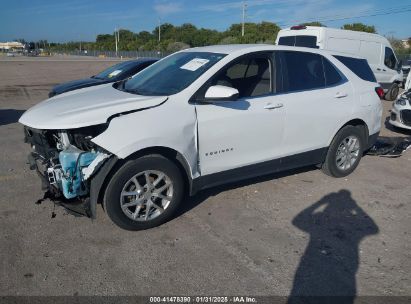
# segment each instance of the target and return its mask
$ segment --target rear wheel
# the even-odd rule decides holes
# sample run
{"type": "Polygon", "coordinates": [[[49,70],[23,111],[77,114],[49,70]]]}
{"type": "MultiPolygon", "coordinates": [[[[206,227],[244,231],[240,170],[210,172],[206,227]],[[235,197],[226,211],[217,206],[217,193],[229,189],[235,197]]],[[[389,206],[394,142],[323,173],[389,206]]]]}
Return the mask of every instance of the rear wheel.
{"type": "Polygon", "coordinates": [[[169,220],[178,208],[182,201],[184,188],[183,181],[179,168],[171,161],[160,155],[149,155],[134,160],[130,160],[119,169],[113,176],[107,187],[104,199],[105,210],[112,221],[120,227],[127,230],[141,230],[151,228],[159,225],[169,220]]]}
{"type": "Polygon", "coordinates": [[[323,173],[335,177],[344,177],[353,172],[358,165],[362,156],[363,150],[365,145],[363,127],[359,126],[344,126],[337,134],[334,138],[329,148],[325,161],[322,166],[323,173]]]}
{"type": "Polygon", "coordinates": [[[387,101],[393,101],[398,97],[399,91],[399,87],[398,83],[393,83],[393,84],[389,90],[387,92],[384,97],[387,101]]]}

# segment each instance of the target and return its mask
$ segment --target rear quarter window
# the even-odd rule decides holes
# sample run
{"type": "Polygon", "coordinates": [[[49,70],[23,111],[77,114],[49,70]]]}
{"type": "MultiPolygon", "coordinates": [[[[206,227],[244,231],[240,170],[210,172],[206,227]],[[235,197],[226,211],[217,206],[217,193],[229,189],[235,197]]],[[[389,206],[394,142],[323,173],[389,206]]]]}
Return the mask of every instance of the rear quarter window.
{"type": "Polygon", "coordinates": [[[325,78],[325,85],[328,86],[333,86],[338,84],[342,82],[343,78],[340,73],[329,60],[323,57],[323,62],[325,78]]]}
{"type": "Polygon", "coordinates": [[[367,61],[368,60],[349,57],[341,56],[333,56],[341,62],[354,73],[360,78],[366,81],[375,82],[376,82],[376,79],[367,61]]]}

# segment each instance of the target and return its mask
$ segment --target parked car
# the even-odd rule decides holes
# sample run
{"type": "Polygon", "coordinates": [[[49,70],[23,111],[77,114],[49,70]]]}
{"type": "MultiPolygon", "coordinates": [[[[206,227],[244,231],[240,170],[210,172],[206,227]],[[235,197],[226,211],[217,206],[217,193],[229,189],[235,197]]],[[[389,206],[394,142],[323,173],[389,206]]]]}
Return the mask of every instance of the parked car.
{"type": "Polygon", "coordinates": [[[404,90],[406,91],[411,90],[411,73],[409,73],[405,82],[404,86],[404,90]]]}
{"type": "Polygon", "coordinates": [[[108,83],[112,83],[126,79],[134,75],[148,66],[159,60],[154,58],[142,58],[140,59],[132,60],[118,63],[91,77],[83,79],[70,81],[53,87],[49,93],[49,97],[53,97],[53,96],[74,90],[87,87],[108,83]]]}
{"type": "Polygon", "coordinates": [[[393,104],[389,121],[389,123],[395,127],[411,130],[411,74],[408,74],[408,76],[404,86],[405,86],[405,92],[401,94],[401,95],[393,104]]]}
{"type": "Polygon", "coordinates": [[[377,92],[381,92],[366,61],[357,59],[363,73],[353,71],[338,59],[327,52],[313,49],[266,45],[218,45],[184,50],[173,54],[148,67],[127,81],[82,89],[47,100],[26,111],[19,120],[25,127],[25,141],[33,146],[30,155],[31,169],[38,169],[49,198],[65,201],[66,206],[82,200],[89,216],[94,217],[97,203],[102,203],[110,219],[122,228],[136,230],[154,227],[170,219],[183,201],[185,192],[192,195],[203,189],[251,177],[309,165],[320,165],[327,175],[343,178],[355,170],[360,161],[363,151],[373,145],[380,131],[382,106],[377,92]]]}
{"type": "Polygon", "coordinates": [[[346,30],[337,29],[325,27],[305,26],[300,25],[285,29],[279,31],[276,42],[279,45],[286,45],[308,47],[341,52],[351,55],[359,56],[367,60],[378,82],[384,90],[385,94],[385,99],[391,101],[396,99],[399,93],[399,89],[403,82],[403,77],[400,65],[389,41],[383,36],[376,34],[346,30]]]}

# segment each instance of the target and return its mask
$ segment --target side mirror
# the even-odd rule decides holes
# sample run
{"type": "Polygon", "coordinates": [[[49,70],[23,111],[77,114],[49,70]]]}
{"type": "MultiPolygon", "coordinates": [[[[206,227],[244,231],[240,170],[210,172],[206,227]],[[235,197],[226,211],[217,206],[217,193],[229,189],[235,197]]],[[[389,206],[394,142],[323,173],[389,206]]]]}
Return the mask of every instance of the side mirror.
{"type": "Polygon", "coordinates": [[[237,89],[225,86],[220,85],[217,85],[209,87],[205,94],[205,97],[204,102],[221,101],[233,101],[239,98],[239,92],[237,89]]]}

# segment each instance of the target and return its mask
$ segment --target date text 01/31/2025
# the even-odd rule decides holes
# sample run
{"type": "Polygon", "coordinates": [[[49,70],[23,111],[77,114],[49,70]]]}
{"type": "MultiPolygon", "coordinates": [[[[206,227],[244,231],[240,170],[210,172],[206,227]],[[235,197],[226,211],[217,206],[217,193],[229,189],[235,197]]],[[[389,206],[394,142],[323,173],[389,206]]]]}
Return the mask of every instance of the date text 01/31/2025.
{"type": "Polygon", "coordinates": [[[167,296],[163,297],[150,297],[150,303],[256,303],[256,298],[252,297],[237,296],[229,297],[224,296],[220,297],[216,296],[199,296],[195,297],[183,296],[167,296]]]}

